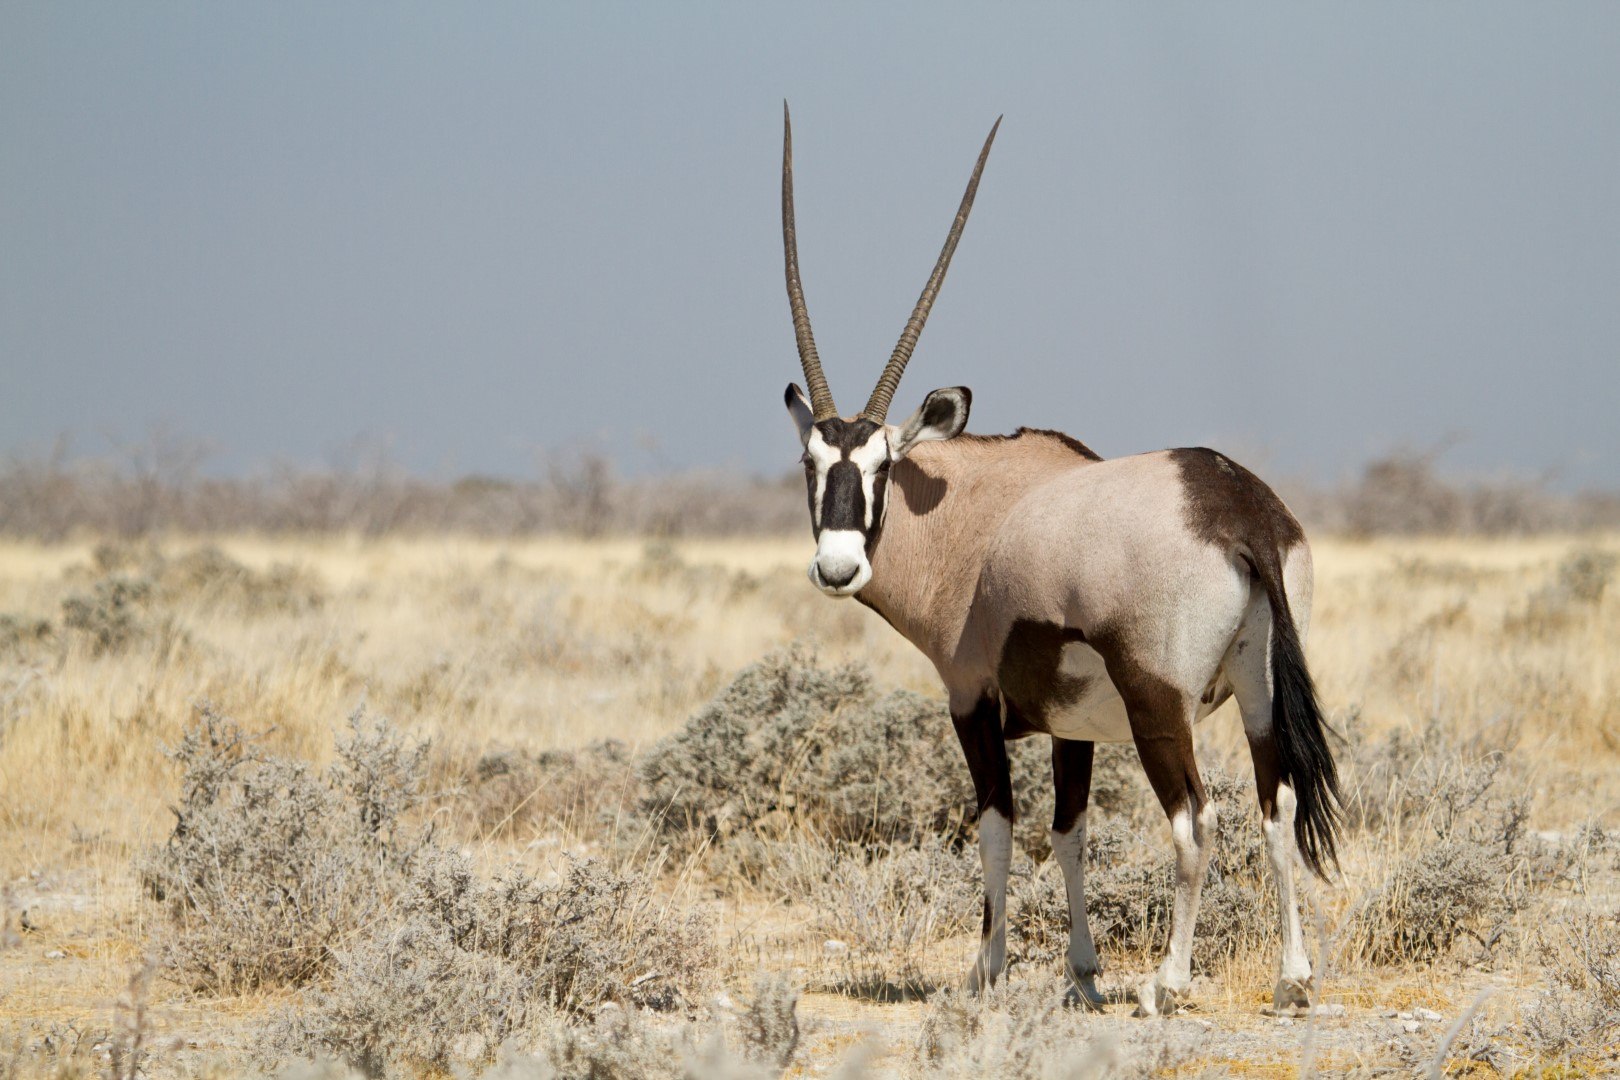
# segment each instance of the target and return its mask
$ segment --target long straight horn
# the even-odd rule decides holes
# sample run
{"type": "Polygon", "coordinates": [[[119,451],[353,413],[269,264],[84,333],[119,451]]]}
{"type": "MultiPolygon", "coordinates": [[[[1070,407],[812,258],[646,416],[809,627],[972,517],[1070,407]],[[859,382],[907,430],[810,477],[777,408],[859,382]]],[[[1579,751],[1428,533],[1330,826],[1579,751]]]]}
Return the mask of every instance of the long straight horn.
{"type": "Polygon", "coordinates": [[[815,344],[801,284],[797,256],[793,194],[791,129],[787,102],[784,100],[784,140],[782,186],[782,222],[785,256],[786,284],[798,350],[811,399],[814,418],[818,421],[837,416],[837,411],[824,374],[815,344]]]}
{"type": "Polygon", "coordinates": [[[865,417],[878,423],[884,423],[892,397],[919,338],[935,298],[940,288],[971,209],[986,161],[1001,121],[999,116],[984,144],[938,261],[863,412],[865,417]]]}

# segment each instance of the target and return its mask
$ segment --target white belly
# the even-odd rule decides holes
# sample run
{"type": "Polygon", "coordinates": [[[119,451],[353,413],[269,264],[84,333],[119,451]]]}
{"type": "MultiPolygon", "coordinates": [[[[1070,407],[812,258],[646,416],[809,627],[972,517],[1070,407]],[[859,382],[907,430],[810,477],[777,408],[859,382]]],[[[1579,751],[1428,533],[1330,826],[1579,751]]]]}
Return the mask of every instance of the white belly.
{"type": "Polygon", "coordinates": [[[1066,680],[1085,681],[1086,691],[1076,701],[1050,702],[1044,712],[1045,725],[1053,736],[1069,740],[1103,742],[1130,742],[1132,737],[1128,716],[1122,699],[1108,676],[1102,657],[1088,645],[1076,642],[1067,644],[1062,649],[1060,671],[1066,680]]]}

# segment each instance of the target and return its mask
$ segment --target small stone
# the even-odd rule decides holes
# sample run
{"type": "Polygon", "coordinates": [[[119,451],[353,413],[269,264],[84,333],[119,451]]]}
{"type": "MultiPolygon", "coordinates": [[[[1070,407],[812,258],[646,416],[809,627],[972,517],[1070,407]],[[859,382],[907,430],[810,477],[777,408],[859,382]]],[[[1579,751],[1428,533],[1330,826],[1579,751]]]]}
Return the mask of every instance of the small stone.
{"type": "Polygon", "coordinates": [[[1426,1008],[1418,1008],[1414,1010],[1414,1015],[1418,1020],[1428,1022],[1439,1022],[1443,1020],[1442,1014],[1426,1008]]]}
{"type": "Polygon", "coordinates": [[[1380,1018],[1393,1019],[1397,1017],[1397,1010],[1389,1009],[1379,1011],[1378,1015],[1380,1018]]]}
{"type": "Polygon", "coordinates": [[[1345,1016],[1347,1011],[1345,1005],[1338,1003],[1330,1003],[1317,1006],[1315,1011],[1317,1016],[1323,1018],[1341,1018],[1345,1016]]]}
{"type": "Polygon", "coordinates": [[[1408,1020],[1403,1022],[1402,1026],[1404,1031],[1409,1034],[1415,1034],[1421,1030],[1421,1024],[1415,1020],[1408,1020]]]}
{"type": "Polygon", "coordinates": [[[63,950],[50,950],[44,954],[44,959],[53,960],[63,959],[67,956],[63,950]]]}
{"type": "Polygon", "coordinates": [[[824,942],[823,948],[826,953],[830,955],[842,955],[848,952],[849,947],[846,942],[838,939],[830,939],[824,942]]]}
{"type": "Polygon", "coordinates": [[[1405,1021],[1409,1021],[1414,1019],[1413,1013],[1406,1011],[1401,1011],[1396,1014],[1398,1019],[1405,1021]]]}
{"type": "Polygon", "coordinates": [[[1289,1027],[1293,1026],[1295,1022],[1291,1017],[1277,1017],[1277,1025],[1283,1027],[1289,1027]]]}

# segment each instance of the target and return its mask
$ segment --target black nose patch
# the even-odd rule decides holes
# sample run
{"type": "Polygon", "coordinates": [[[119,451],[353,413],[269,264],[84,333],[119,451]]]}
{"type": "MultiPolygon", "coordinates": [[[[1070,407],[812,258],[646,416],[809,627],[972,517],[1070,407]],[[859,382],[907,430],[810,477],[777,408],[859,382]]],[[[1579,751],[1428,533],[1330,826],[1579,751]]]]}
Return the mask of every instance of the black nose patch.
{"type": "Polygon", "coordinates": [[[865,498],[860,468],[851,461],[841,461],[834,464],[827,470],[820,523],[821,530],[865,530],[865,498]]]}
{"type": "Polygon", "coordinates": [[[846,572],[841,575],[833,575],[818,567],[818,572],[824,584],[833,588],[841,588],[849,584],[855,577],[859,571],[859,566],[852,563],[846,572]]]}

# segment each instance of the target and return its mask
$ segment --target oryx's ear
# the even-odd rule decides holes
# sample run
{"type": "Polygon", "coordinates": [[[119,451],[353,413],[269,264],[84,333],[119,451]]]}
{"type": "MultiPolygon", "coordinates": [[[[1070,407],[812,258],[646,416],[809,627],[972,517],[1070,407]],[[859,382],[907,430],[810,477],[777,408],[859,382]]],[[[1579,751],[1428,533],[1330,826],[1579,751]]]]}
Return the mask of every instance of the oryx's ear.
{"type": "Polygon", "coordinates": [[[899,434],[891,439],[891,457],[897,461],[919,442],[933,440],[948,440],[960,434],[965,428],[970,411],[972,394],[968,387],[949,387],[935,390],[928,394],[922,405],[899,430],[899,434]]]}
{"type": "Polygon", "coordinates": [[[789,383],[785,393],[785,402],[791,417],[797,429],[802,444],[807,444],[810,432],[814,423],[814,413],[803,391],[796,383],[789,383]]]}

